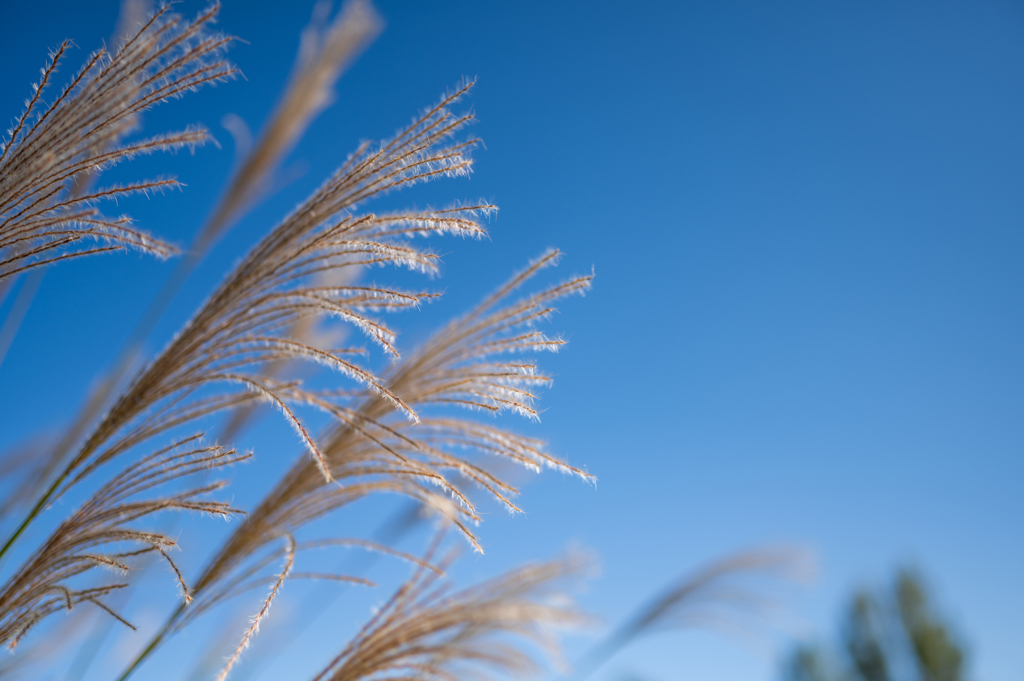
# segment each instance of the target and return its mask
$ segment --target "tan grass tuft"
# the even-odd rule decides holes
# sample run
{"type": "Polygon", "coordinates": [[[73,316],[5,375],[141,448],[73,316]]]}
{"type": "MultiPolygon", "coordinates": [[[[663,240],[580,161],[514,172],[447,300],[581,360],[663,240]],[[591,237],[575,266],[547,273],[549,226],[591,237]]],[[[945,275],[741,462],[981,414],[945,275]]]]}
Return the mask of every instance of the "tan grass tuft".
{"type": "Polygon", "coordinates": [[[101,215],[94,204],[139,193],[146,194],[180,186],[175,179],[155,179],[79,192],[88,176],[137,155],[201,145],[209,138],[204,128],[192,128],[119,145],[119,140],[134,128],[139,112],[190,90],[231,77],[237,70],[220,56],[231,39],[208,31],[220,8],[215,4],[190,23],[163,8],[111,54],[104,48],[93,53],[75,76],[48,106],[42,97],[66,57],[71,42],[65,41],[54,51],[21,116],[15,122],[0,150],[0,280],[34,267],[85,255],[132,248],[166,258],[177,250],[133,227],[128,217],[110,218],[101,215]]]}
{"type": "Polygon", "coordinates": [[[122,575],[130,570],[129,559],[150,552],[159,552],[172,568],[187,600],[188,590],[180,571],[166,551],[176,543],[166,535],[136,528],[136,522],[163,511],[195,511],[223,517],[233,516],[236,512],[228,503],[204,500],[206,495],[222,488],[227,483],[207,483],[175,493],[146,494],[182,479],[245,460],[250,456],[216,446],[200,446],[196,435],[143,458],[114,477],[100,488],[76,511],[55,530],[48,539],[5,585],[0,593],[0,643],[17,644],[29,630],[49,615],[82,602],[89,602],[109,612],[120,620],[124,620],[101,602],[101,597],[127,585],[119,582],[88,588],[77,586],[83,575],[100,566],[122,575]]]}
{"type": "Polygon", "coordinates": [[[557,657],[556,631],[577,627],[589,621],[557,587],[570,578],[577,578],[589,567],[586,559],[576,556],[553,562],[524,565],[496,578],[464,590],[452,592],[437,575],[420,568],[377,612],[340,654],[315,677],[314,681],[354,681],[373,678],[416,679],[423,681],[449,681],[455,678],[491,678],[492,673],[522,677],[539,671],[540,666],[527,647],[537,647],[557,657]]]}

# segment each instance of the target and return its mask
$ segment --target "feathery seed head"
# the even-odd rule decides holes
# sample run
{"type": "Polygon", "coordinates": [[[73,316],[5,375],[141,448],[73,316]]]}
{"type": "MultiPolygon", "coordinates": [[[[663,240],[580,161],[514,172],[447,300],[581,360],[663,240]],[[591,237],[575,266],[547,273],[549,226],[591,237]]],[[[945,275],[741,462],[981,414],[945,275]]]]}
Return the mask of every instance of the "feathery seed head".
{"type": "Polygon", "coordinates": [[[119,142],[135,128],[139,113],[163,101],[232,76],[237,70],[221,57],[231,39],[208,31],[219,9],[215,4],[190,23],[162,8],[111,55],[105,48],[93,53],[72,80],[48,106],[41,99],[71,45],[67,40],[54,51],[22,113],[0,146],[0,280],[30,268],[83,255],[133,248],[165,258],[177,252],[175,248],[131,227],[128,218],[112,219],[99,214],[96,202],[181,186],[175,179],[141,181],[88,191],[87,177],[137,155],[201,145],[209,136],[200,126],[124,144],[119,142]]]}

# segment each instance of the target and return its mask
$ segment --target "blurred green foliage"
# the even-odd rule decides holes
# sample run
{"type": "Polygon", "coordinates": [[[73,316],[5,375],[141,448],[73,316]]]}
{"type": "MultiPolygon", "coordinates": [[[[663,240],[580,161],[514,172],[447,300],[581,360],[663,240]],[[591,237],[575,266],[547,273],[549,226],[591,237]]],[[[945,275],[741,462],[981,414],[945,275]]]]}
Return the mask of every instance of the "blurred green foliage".
{"type": "Polygon", "coordinates": [[[889,587],[878,591],[860,590],[852,598],[842,625],[841,644],[837,650],[819,645],[804,645],[797,648],[786,662],[782,677],[784,681],[965,681],[965,653],[950,624],[937,613],[919,575],[910,570],[902,570],[889,587]]]}

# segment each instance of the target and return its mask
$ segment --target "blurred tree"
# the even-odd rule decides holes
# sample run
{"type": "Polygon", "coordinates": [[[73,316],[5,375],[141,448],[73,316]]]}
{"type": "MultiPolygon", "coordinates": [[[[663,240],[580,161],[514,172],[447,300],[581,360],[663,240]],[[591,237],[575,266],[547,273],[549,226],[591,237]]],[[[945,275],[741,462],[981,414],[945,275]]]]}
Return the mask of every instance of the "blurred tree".
{"type": "Polygon", "coordinates": [[[919,575],[909,570],[899,572],[892,586],[878,592],[863,590],[856,593],[851,602],[842,627],[842,644],[840,653],[818,645],[803,645],[794,650],[786,662],[782,677],[784,681],[964,681],[964,651],[948,623],[937,614],[919,575]]]}

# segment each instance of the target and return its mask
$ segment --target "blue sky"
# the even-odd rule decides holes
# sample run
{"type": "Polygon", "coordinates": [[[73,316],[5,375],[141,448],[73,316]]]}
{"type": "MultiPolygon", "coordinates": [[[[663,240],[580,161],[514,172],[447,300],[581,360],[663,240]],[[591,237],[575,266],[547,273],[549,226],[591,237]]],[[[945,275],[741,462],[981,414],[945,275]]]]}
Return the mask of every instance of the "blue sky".
{"type": "MultiPolygon", "coordinates": [[[[337,103],[317,120],[286,163],[298,177],[259,207],[220,244],[179,297],[152,340],[159,348],[238,256],[341,161],[359,139],[387,136],[464,75],[480,78],[470,101],[480,120],[473,131],[485,140],[473,176],[387,199],[397,205],[485,197],[502,207],[487,242],[431,240],[444,254],[443,301],[394,321],[409,345],[550,245],[566,251],[561,274],[596,270],[595,290],[584,299],[567,301],[553,324],[572,341],[566,352],[543,360],[557,379],[543,399],[543,424],[520,426],[600,477],[596,489],[549,473],[526,487],[526,517],[509,518],[496,508],[482,529],[488,555],[469,559],[466,576],[483,575],[578,543],[600,553],[604,568],[583,601],[610,623],[675,575],[726,551],[772,542],[804,543],[819,552],[820,578],[792,602],[808,633],[827,636],[851,588],[881,581],[898,565],[918,564],[963,630],[978,679],[1012,678],[1023,667],[1024,461],[1024,304],[1024,8],[1011,2],[797,3],[380,3],[386,31],[340,82],[337,103]]],[[[60,425],[115,354],[137,315],[172,267],[133,254],[70,263],[49,272],[0,372],[1,445],[60,425]]],[[[247,77],[164,106],[145,117],[148,131],[202,122],[212,129],[223,147],[140,160],[118,171],[117,179],[173,172],[189,186],[181,193],[123,204],[144,228],[183,244],[199,227],[232,164],[234,147],[220,117],[234,112],[258,130],[284,82],[313,3],[226,2],[219,27],[246,40],[230,53],[247,77]]],[[[51,46],[72,37],[83,56],[113,30],[118,2],[48,3],[43,21],[34,2],[5,6],[0,80],[12,118],[51,46]]],[[[660,635],[625,652],[594,678],[774,679],[786,637],[757,647],[702,633],[660,635]]],[[[268,464],[245,474],[265,477],[296,450],[286,426],[275,422],[249,443],[268,464]]],[[[201,5],[188,0],[179,9],[192,15],[201,5]]]]}

